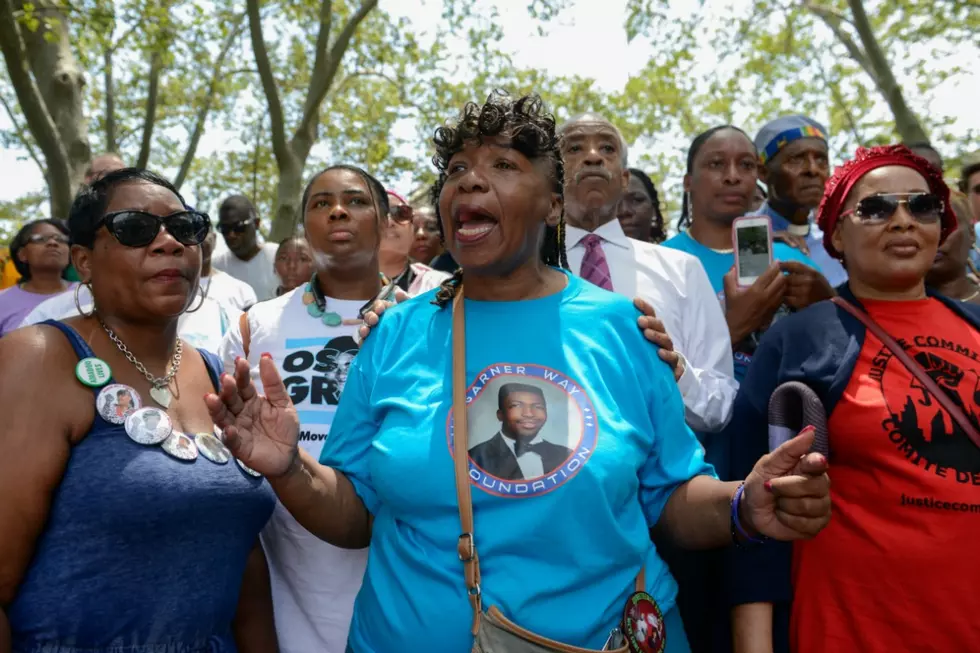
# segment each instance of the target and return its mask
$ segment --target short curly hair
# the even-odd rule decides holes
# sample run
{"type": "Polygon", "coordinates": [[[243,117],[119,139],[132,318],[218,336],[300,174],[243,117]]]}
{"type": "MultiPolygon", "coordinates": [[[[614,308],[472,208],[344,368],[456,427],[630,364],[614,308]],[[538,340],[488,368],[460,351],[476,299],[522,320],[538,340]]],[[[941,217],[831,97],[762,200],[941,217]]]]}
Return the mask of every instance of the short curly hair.
{"type": "MultiPolygon", "coordinates": [[[[548,112],[540,96],[532,94],[513,99],[504,91],[493,91],[482,106],[472,102],[466,103],[455,124],[437,127],[433,139],[436,151],[432,161],[438,172],[438,178],[431,190],[431,199],[435,210],[441,238],[445,240],[439,208],[439,198],[448,177],[447,169],[451,158],[472,141],[482,142],[483,138],[498,136],[510,137],[512,147],[530,160],[548,160],[553,166],[553,191],[564,199],[564,167],[554,115],[548,112]]],[[[547,227],[541,251],[542,261],[549,266],[569,268],[565,248],[565,234],[564,211],[556,227],[547,227]]],[[[444,307],[452,300],[462,281],[463,272],[460,267],[438,290],[434,303],[444,307]]]]}

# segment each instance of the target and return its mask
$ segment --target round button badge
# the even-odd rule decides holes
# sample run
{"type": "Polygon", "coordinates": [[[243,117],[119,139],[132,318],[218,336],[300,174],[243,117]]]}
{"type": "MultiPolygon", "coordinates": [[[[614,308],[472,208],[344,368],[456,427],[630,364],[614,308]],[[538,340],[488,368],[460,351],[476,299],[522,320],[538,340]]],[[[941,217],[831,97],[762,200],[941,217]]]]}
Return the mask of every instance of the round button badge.
{"type": "Polygon", "coordinates": [[[629,597],[624,612],[621,629],[631,653],[661,653],[665,652],[666,635],[663,615],[654,598],[645,592],[636,592],[629,597]]]}
{"type": "Polygon", "coordinates": [[[174,430],[169,437],[161,444],[161,448],[169,455],[181,461],[193,461],[198,457],[199,451],[193,439],[186,434],[174,430]]]}
{"type": "Polygon", "coordinates": [[[194,434],[195,442],[200,455],[215,464],[226,464],[231,459],[232,455],[223,442],[212,433],[203,432],[194,434]]]}
{"type": "Polygon", "coordinates": [[[89,387],[96,388],[105,385],[111,377],[111,367],[104,361],[95,357],[88,357],[80,360],[77,364],[75,369],[76,377],[80,382],[89,387]]]}
{"type": "Polygon", "coordinates": [[[96,400],[96,405],[99,415],[106,421],[112,424],[120,425],[124,424],[127,417],[134,412],[142,407],[141,397],[136,390],[129,386],[122,384],[111,384],[104,387],[99,393],[96,400]]]}
{"type": "Polygon", "coordinates": [[[125,421],[125,429],[128,436],[137,443],[145,445],[158,445],[167,439],[173,431],[172,423],[168,415],[160,409],[152,407],[146,407],[135,411],[128,416],[125,421]]]}

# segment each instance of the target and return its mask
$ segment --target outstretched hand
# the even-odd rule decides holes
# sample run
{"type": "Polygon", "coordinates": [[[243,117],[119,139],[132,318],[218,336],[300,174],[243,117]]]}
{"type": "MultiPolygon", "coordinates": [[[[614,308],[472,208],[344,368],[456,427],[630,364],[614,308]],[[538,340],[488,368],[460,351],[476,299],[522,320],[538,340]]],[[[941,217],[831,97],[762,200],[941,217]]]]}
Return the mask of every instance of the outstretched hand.
{"type": "Polygon", "coordinates": [[[238,357],[235,363],[235,375],[222,374],[220,394],[208,393],[204,399],[215,425],[222,429],[225,443],[233,455],[248,467],[271,478],[281,477],[290,471],[298,461],[298,445],[299,417],[270,355],[263,354],[259,363],[259,372],[266,395],[260,395],[250,377],[250,369],[247,360],[238,357]]]}
{"type": "Polygon", "coordinates": [[[363,319],[364,323],[358,328],[358,334],[361,345],[369,335],[373,329],[379,322],[380,318],[387,309],[410,298],[408,294],[397,287],[394,294],[395,302],[377,299],[370,309],[364,313],[363,319]]]}
{"type": "Polygon", "coordinates": [[[749,529],[773,539],[787,541],[813,537],[828,524],[831,515],[830,481],[827,474],[828,462],[822,454],[808,452],[813,443],[815,431],[811,426],[759,460],[745,481],[745,487],[740,509],[740,519],[749,529]]]}

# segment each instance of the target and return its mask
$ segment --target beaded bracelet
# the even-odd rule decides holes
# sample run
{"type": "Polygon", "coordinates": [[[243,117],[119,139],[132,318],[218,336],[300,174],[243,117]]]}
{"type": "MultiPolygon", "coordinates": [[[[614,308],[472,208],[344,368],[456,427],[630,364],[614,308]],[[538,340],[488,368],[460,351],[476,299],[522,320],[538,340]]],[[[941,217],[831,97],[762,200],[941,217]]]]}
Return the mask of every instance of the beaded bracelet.
{"type": "Polygon", "coordinates": [[[742,527],[739,517],[739,507],[743,496],[745,483],[743,481],[735,491],[731,503],[731,516],[730,523],[733,542],[736,546],[741,546],[744,544],[760,544],[766,541],[765,536],[753,537],[742,527]]]}

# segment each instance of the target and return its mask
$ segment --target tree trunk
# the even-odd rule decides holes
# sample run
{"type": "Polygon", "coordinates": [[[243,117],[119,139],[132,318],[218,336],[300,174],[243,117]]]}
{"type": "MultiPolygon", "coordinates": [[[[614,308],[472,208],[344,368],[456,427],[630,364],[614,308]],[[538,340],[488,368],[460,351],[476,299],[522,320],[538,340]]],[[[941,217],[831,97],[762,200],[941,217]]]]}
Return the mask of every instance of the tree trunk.
{"type": "Polygon", "coordinates": [[[159,51],[155,51],[152,55],[149,76],[148,89],[140,148],[136,168],[146,168],[148,163],[152,144],[152,135],[155,124],[155,117],[159,94],[159,80],[163,65],[163,60],[159,51]]]}
{"type": "Polygon", "coordinates": [[[928,141],[928,134],[917,117],[907,104],[901,89],[895,78],[890,65],[876,38],[864,7],[863,0],[848,0],[854,19],[854,25],[862,43],[868,62],[874,71],[875,83],[888,104],[894,116],[897,131],[904,142],[909,143],[928,141]]]}
{"type": "MultiPolygon", "coordinates": [[[[91,159],[87,120],[83,111],[85,81],[84,72],[78,63],[71,48],[67,18],[51,0],[43,0],[34,3],[40,18],[52,21],[52,30],[41,28],[34,32],[21,29],[35,80],[54,123],[67,156],[71,177],[70,196],[74,193],[83,180],[85,170],[91,159]]],[[[56,217],[67,218],[69,206],[57,207],[52,204],[52,214],[56,217]]]]}
{"type": "Polygon", "coordinates": [[[301,162],[299,158],[291,152],[290,160],[284,166],[281,160],[278,165],[280,174],[277,189],[276,201],[272,223],[268,238],[269,242],[277,243],[294,234],[297,225],[301,218],[301,198],[304,182],[303,175],[305,156],[301,162]]]}
{"type": "MultiPolygon", "coordinates": [[[[90,158],[86,121],[82,109],[83,74],[72,53],[68,38],[68,25],[65,17],[46,0],[34,3],[34,9],[41,23],[36,31],[21,29],[16,18],[14,0],[0,0],[0,45],[11,81],[31,134],[45,158],[50,199],[50,214],[57,217],[67,217],[73,194],[81,180],[90,158]],[[46,21],[53,21],[53,31],[44,27],[46,21]]],[[[24,2],[17,2],[16,9],[24,12],[24,2]]]]}

